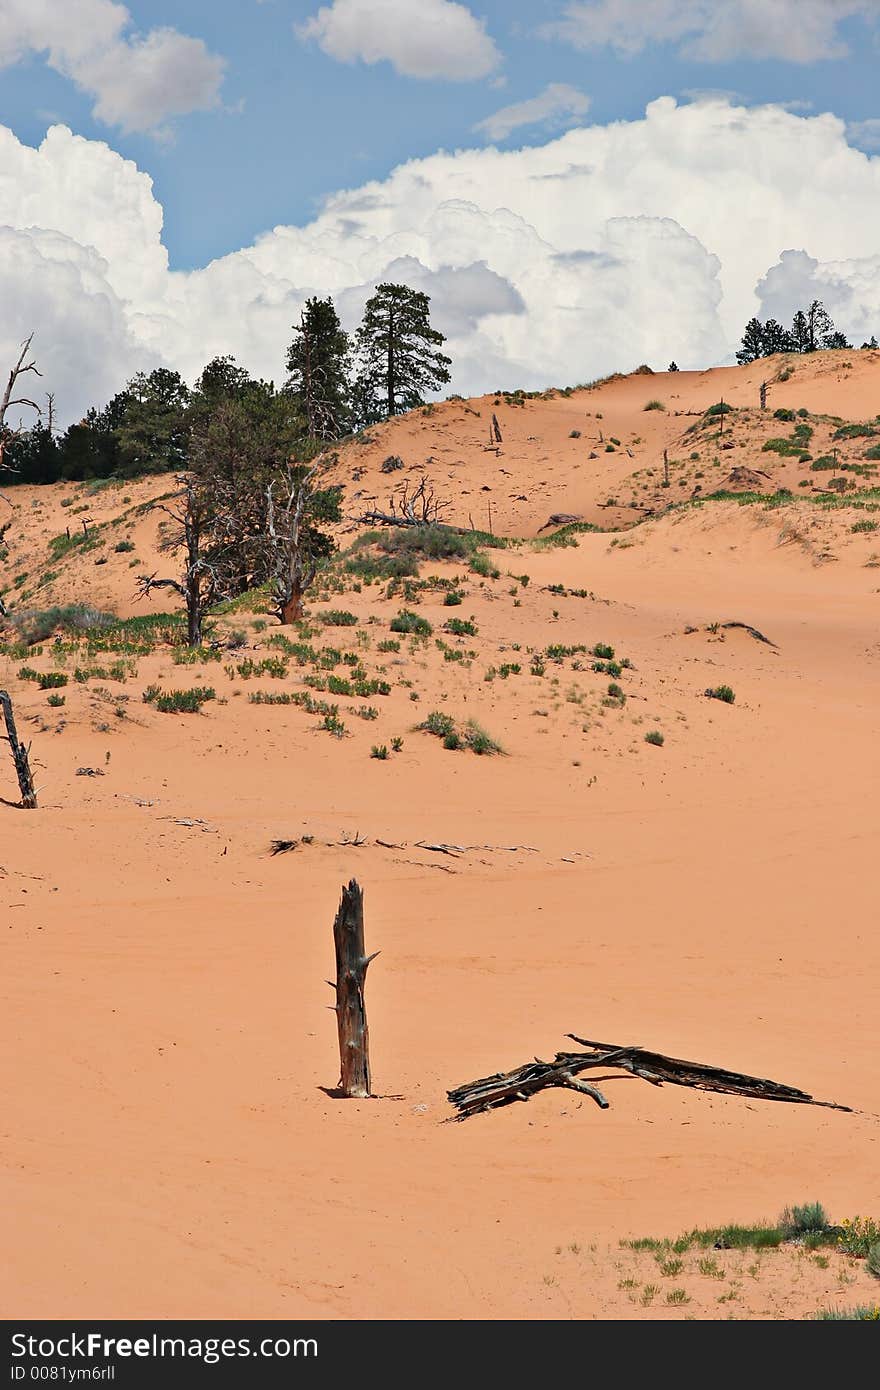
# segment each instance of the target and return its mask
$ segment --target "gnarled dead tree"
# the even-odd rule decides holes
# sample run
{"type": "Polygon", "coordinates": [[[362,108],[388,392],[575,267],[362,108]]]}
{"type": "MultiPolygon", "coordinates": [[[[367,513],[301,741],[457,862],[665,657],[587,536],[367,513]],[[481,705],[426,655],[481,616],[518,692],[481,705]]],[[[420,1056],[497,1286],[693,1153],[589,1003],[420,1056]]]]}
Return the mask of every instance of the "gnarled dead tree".
{"type": "Polygon", "coordinates": [[[261,567],[271,580],[276,613],[281,623],[287,625],[302,620],[305,595],[315,581],[320,560],[333,550],[333,540],[315,523],[339,520],[339,488],[319,488],[316,484],[320,476],[335,459],[334,455],[321,455],[309,465],[287,463],[265,488],[265,530],[259,541],[263,554],[261,567]]]}
{"type": "Polygon", "coordinates": [[[11,428],[6,422],[6,412],[14,406],[23,405],[34,410],[39,418],[42,408],[32,399],[24,395],[14,396],[19,379],[29,373],[41,375],[34,359],[27,360],[33,336],[32,332],[23,343],[18,359],[10,371],[5,389],[0,400],[0,469],[9,472],[15,472],[5,460],[5,452],[8,446],[20,431],[11,428]]]}
{"type": "Polygon", "coordinates": [[[160,543],[161,551],[183,554],[183,571],[180,579],[161,578],[154,574],[141,577],[137,580],[140,597],[148,597],[154,590],[170,589],[184,599],[187,615],[187,643],[193,647],[201,645],[204,619],[218,603],[235,592],[235,580],[240,570],[240,564],[231,535],[232,517],[229,500],[191,480],[185,480],[184,485],[175,498],[176,506],[156,501],[150,509],[163,512],[174,523],[160,543]]]}
{"type": "Polygon", "coordinates": [[[415,527],[444,524],[442,516],[450,510],[452,503],[438,498],[431,481],[423,476],[418,486],[411,493],[409,481],[402,482],[389,499],[389,509],[386,513],[372,508],[359,519],[366,524],[378,524],[399,527],[415,527]]]}

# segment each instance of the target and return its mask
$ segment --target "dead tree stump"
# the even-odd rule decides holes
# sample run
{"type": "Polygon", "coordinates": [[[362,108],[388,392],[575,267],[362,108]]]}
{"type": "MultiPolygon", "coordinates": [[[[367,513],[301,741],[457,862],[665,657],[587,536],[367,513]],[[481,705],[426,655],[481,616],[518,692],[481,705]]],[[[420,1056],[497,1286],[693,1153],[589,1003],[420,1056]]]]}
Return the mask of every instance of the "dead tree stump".
{"type": "Polygon", "coordinates": [[[15,766],[21,795],[21,803],[24,808],[37,808],[37,797],[29,762],[29,749],[18,738],[10,695],[5,691],[0,691],[0,699],[7,732],[7,737],[15,766]]]}
{"type": "Polygon", "coordinates": [[[336,960],[336,1007],[340,1060],[340,1091],[344,1097],[365,1098],[372,1094],[369,1055],[369,1036],[364,996],[367,967],[379,952],[366,957],[364,941],[363,891],[354,878],[342,891],[342,898],[334,923],[334,937],[336,960]]]}

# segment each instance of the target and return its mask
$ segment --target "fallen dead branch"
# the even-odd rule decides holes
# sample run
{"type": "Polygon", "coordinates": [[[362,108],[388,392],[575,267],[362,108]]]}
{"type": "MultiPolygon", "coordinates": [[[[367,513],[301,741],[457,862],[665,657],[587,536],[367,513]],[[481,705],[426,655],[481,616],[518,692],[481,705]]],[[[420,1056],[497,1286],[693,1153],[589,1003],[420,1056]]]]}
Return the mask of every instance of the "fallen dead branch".
{"type": "Polygon", "coordinates": [[[821,1106],[851,1113],[851,1107],[816,1099],[799,1089],[780,1083],[703,1064],[670,1057],[632,1045],[621,1046],[582,1039],[573,1034],[565,1035],[589,1051],[577,1053],[557,1053],[553,1062],[534,1061],[507,1073],[500,1073],[462,1085],[448,1092],[448,1099],[458,1112],[454,1118],[459,1119],[517,1101],[525,1101],[545,1087],[562,1086],[590,1096],[604,1110],[610,1103],[598,1088],[578,1079],[579,1073],[599,1067],[620,1069],[655,1086],[661,1086],[665,1083],[755,1099],[821,1106]]]}
{"type": "Polygon", "coordinates": [[[779,646],[756,628],[746,623],[738,621],[729,621],[720,624],[723,629],[742,629],[755,639],[772,647],[776,648],[779,646]]]}

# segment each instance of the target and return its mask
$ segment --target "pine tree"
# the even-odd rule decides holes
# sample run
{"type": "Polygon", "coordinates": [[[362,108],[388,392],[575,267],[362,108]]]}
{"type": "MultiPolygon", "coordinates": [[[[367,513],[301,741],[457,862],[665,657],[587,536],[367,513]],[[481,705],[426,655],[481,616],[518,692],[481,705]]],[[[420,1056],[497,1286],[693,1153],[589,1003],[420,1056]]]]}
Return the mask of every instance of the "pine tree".
{"type": "Polygon", "coordinates": [[[676,362],[674,360],[670,362],[668,368],[668,372],[678,372],[679,368],[676,362]]]}
{"type": "Polygon", "coordinates": [[[349,335],[343,330],[331,298],[323,299],[314,297],[307,300],[287,353],[288,378],[285,389],[292,395],[299,411],[307,421],[308,433],[313,439],[336,440],[348,431],[351,411],[349,378],[351,347],[349,335]]]}
{"type": "Polygon", "coordinates": [[[357,336],[359,371],[355,387],[356,405],[361,423],[369,424],[424,404],[424,392],[436,390],[450,380],[451,360],[439,350],[445,337],[429,325],[429,295],[403,285],[383,283],[369,300],[357,336]]]}
{"type": "Polygon", "coordinates": [[[752,362],[765,355],[764,348],[764,332],[763,327],[758,318],[754,317],[748,321],[743,335],[741,348],[736,353],[737,362],[742,365],[752,362]]]}
{"type": "Polygon", "coordinates": [[[791,333],[794,351],[801,353],[810,352],[810,333],[807,318],[803,310],[798,310],[793,319],[791,333]]]}
{"type": "Polygon", "coordinates": [[[783,325],[773,318],[767,320],[763,327],[763,356],[769,356],[779,353],[790,352],[796,350],[793,336],[783,325]]]}

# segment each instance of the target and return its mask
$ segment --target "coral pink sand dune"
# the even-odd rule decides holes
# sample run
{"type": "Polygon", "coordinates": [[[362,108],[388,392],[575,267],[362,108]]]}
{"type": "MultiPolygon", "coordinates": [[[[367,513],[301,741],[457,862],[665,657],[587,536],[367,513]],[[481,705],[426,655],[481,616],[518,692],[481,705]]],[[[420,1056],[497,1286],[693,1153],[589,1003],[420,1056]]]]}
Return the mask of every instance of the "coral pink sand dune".
{"type": "MultiPolygon", "coordinates": [[[[175,667],[168,648],[141,659],[123,687],[71,680],[57,711],[9,654],[0,663],[38,766],[39,810],[3,810],[3,1172],[7,1229],[3,1303],[7,1316],[417,1318],[804,1317],[822,1305],[878,1301],[866,1264],[833,1254],[825,1267],[801,1250],[718,1253],[726,1279],[703,1277],[692,1253],[674,1282],[690,1301],[675,1306],[652,1258],[619,1247],[622,1238],[776,1217],[784,1204],[820,1199],[834,1218],[880,1212],[878,847],[880,540],[849,529],[866,511],[827,511],[803,499],[780,511],[721,502],[660,516],[622,534],[580,534],[571,547],[487,552],[502,574],[494,581],[449,564],[423,564],[422,574],[462,575],[463,605],[445,609],[442,590],[425,590],[418,608],[440,636],[449,613],[474,620],[477,636],[444,640],[475,657],[446,661],[434,642],[378,653],[402,600],[375,584],[313,602],[314,641],[357,652],[393,686],[372,722],[348,713],[360,701],[339,700],[348,736],[335,740],[299,707],[250,704],[252,689],[300,689],[301,669],[282,680],[229,678],[222,664],[175,667]],[[611,1109],[561,1089],[461,1124],[448,1123],[447,1087],[563,1048],[568,1031],[769,1076],[855,1108],[852,1112],[746,1101],[613,1076],[604,1083],[611,1109]],[[342,1102],[329,1094],[337,1080],[331,927],[341,885],[355,875],[366,890],[367,948],[381,951],[367,982],[376,1099],[342,1102]],[[504,757],[450,751],[414,726],[433,708],[477,719],[504,745],[504,757]],[[625,706],[603,705],[609,678],[570,655],[534,674],[531,654],[600,642],[627,658],[625,706]],[[139,697],[152,680],[166,687],[212,684],[220,697],[196,716],[165,716],[139,697]],[[325,607],[351,608],[358,628],[319,628],[325,607]],[[396,737],[404,749],[381,762],[369,750],[396,737]],[[272,858],[272,838],[314,839],[272,858]],[[736,690],[733,706],[704,696],[720,683],[736,690]],[[417,843],[464,846],[458,857],[427,851],[417,843]],[[752,624],[776,645],[761,642],[725,621],[752,624]],[[483,679],[506,662],[520,672],[483,679]]],[[[498,521],[527,536],[580,487],[584,512],[629,468],[650,467],[688,420],[642,407],[674,390],[684,411],[755,394],[761,373],[754,370],[625,379],[589,393],[516,407],[452,403],[382,428],[378,444],[362,447],[365,494],[392,486],[378,467],[393,452],[408,466],[440,451],[474,497],[501,466],[512,474],[498,521]],[[596,426],[623,441],[593,486],[581,461],[596,426]],[[500,456],[482,451],[488,407],[506,435],[500,456]],[[623,450],[651,429],[657,437],[634,462],[623,450]],[[573,428],[582,429],[580,455],[557,459],[573,428]],[[454,409],[480,439],[449,435],[454,409]]],[[[864,420],[880,409],[877,364],[827,370],[825,353],[812,376],[772,387],[780,404],[864,420]]],[[[85,553],[53,588],[134,612],[127,555],[96,571],[85,553]]],[[[59,526],[61,488],[19,503],[11,566],[26,568],[59,526]]],[[[223,622],[247,627],[254,660],[271,634],[240,613],[223,622]]],[[[135,520],[138,553],[148,557],[156,522],[135,520]]],[[[94,499],[98,520],[124,508],[105,493],[94,499]]],[[[14,799],[12,764],[0,763],[4,796],[14,799]]],[[[142,482],[128,490],[131,506],[158,489],[142,482]]],[[[32,664],[58,670],[49,642],[32,664]]],[[[742,457],[758,457],[743,427],[742,457]]]]}

